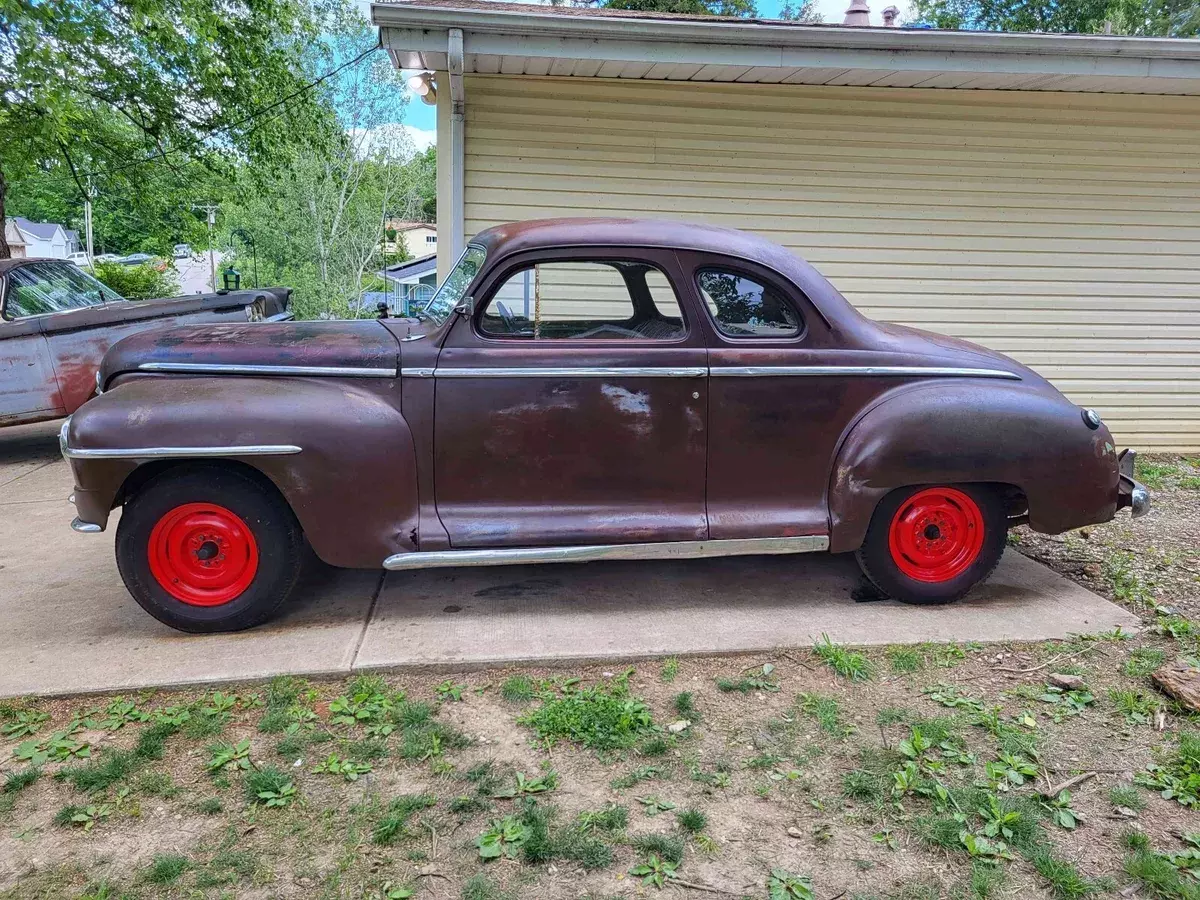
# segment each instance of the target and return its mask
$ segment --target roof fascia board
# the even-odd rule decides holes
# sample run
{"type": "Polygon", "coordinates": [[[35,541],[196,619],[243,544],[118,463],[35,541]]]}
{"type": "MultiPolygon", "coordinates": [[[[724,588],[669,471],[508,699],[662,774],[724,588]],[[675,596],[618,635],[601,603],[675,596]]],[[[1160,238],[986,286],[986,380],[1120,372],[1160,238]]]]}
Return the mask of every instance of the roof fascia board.
{"type": "MultiPolygon", "coordinates": [[[[896,71],[988,73],[1023,75],[1077,75],[1090,77],[1200,79],[1200,61],[1141,57],[1049,56],[1039,53],[956,52],[932,50],[862,49],[811,47],[755,47],[725,43],[663,42],[623,38],[603,41],[559,36],[523,36],[467,31],[463,40],[467,55],[513,56],[544,59],[565,59],[738,66],[864,69],[896,71]]],[[[411,53],[444,52],[446,31],[384,27],[383,42],[402,63],[412,64],[411,53]]]]}

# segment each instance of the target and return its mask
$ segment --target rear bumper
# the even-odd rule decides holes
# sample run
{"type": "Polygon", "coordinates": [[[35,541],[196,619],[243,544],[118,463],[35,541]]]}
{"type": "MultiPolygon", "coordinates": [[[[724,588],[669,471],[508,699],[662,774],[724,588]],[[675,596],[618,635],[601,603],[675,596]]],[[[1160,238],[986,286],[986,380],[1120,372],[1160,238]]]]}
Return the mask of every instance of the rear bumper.
{"type": "Polygon", "coordinates": [[[1145,515],[1149,512],[1151,504],[1150,495],[1148,489],[1133,478],[1134,474],[1136,451],[1127,448],[1119,454],[1119,477],[1117,509],[1130,507],[1132,518],[1138,518],[1145,515]]]}

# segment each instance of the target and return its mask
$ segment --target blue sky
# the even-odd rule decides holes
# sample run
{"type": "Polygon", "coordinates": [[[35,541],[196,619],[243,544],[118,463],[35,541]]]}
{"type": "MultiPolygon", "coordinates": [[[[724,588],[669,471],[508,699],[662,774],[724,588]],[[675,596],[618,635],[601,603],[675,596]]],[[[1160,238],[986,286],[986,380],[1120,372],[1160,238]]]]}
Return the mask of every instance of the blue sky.
{"type": "MultiPolygon", "coordinates": [[[[407,106],[404,117],[405,125],[433,135],[436,130],[436,119],[435,108],[420,102],[419,98],[413,97],[407,106]]],[[[825,22],[833,24],[840,23],[850,0],[817,0],[817,9],[823,16],[825,22]]],[[[777,18],[785,0],[758,0],[759,15],[764,18],[777,18]]],[[[872,9],[872,19],[874,24],[883,24],[879,19],[879,11],[896,0],[867,0],[872,9]]],[[[359,0],[365,12],[369,17],[369,1],[359,0]]]]}

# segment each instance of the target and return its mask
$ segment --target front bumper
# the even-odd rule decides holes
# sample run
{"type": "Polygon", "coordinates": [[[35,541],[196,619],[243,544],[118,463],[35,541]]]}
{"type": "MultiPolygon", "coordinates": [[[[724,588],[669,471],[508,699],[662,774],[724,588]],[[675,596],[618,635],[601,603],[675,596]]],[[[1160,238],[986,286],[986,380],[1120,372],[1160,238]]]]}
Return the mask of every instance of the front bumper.
{"type": "Polygon", "coordinates": [[[1149,490],[1133,478],[1137,451],[1126,449],[1119,454],[1119,479],[1117,508],[1130,507],[1132,518],[1138,518],[1147,514],[1151,505],[1149,490]]]}

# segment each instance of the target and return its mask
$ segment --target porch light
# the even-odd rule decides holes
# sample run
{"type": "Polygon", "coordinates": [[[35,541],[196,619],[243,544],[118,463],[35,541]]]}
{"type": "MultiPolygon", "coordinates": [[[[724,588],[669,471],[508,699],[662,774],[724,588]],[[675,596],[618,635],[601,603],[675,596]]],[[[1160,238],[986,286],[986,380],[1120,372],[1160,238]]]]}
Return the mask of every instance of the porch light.
{"type": "Polygon", "coordinates": [[[437,93],[433,73],[426,71],[415,75],[408,78],[406,83],[410,90],[421,98],[422,102],[428,105],[435,105],[437,93]]]}
{"type": "Polygon", "coordinates": [[[223,285],[225,290],[236,290],[240,289],[241,273],[231,266],[224,268],[223,275],[223,285]]]}

